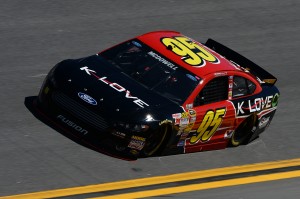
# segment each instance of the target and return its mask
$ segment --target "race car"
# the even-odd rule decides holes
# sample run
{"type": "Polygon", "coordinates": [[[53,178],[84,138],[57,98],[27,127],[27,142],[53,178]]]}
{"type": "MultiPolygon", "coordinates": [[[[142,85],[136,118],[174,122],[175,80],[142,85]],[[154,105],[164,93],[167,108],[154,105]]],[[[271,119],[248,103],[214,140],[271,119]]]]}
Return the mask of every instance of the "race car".
{"type": "Polygon", "coordinates": [[[121,157],[136,159],[136,158],[223,149],[229,146],[237,146],[251,142],[259,136],[270,124],[276,110],[280,94],[278,89],[275,85],[277,79],[267,71],[246,58],[212,39],[208,39],[205,44],[198,42],[178,32],[172,31],[155,31],[138,36],[94,55],[78,59],[69,59],[62,61],[52,68],[42,86],[37,101],[37,107],[48,119],[69,133],[76,136],[105,153],[121,157]]]}

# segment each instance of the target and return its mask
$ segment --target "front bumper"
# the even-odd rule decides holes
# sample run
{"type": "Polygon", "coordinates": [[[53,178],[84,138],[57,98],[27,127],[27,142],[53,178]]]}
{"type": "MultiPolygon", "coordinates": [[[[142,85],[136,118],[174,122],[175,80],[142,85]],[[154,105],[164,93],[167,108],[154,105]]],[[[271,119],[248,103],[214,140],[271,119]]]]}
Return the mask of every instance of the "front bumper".
{"type": "Polygon", "coordinates": [[[50,126],[62,134],[68,137],[72,136],[73,141],[77,142],[104,154],[127,160],[135,160],[140,155],[140,151],[128,147],[130,141],[131,135],[126,135],[119,133],[111,133],[115,132],[109,123],[102,116],[89,111],[83,106],[77,103],[62,92],[55,88],[47,77],[41,89],[35,104],[36,109],[41,117],[46,120],[51,124],[50,126]]]}

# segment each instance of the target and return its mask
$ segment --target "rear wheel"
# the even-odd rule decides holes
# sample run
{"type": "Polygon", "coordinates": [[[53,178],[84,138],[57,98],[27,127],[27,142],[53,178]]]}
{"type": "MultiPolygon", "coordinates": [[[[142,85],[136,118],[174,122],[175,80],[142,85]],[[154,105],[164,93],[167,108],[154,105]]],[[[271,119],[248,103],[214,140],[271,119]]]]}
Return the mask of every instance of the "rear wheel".
{"type": "Polygon", "coordinates": [[[256,119],[256,115],[253,114],[244,120],[238,127],[235,131],[232,137],[231,138],[230,145],[235,147],[240,145],[243,144],[247,144],[249,141],[253,133],[253,128],[255,125],[256,119]]]}
{"type": "Polygon", "coordinates": [[[158,128],[158,129],[151,133],[147,139],[144,147],[143,152],[144,156],[150,156],[159,154],[162,150],[167,140],[168,135],[169,127],[168,125],[163,125],[158,128]]]}

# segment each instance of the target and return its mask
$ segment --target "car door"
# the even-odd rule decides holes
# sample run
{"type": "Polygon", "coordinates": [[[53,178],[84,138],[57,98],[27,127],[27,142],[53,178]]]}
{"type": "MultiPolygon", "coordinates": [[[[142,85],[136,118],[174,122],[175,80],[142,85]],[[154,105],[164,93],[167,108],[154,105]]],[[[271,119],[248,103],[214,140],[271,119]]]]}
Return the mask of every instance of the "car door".
{"type": "Polygon", "coordinates": [[[213,76],[205,83],[201,90],[194,99],[193,104],[193,109],[196,113],[196,121],[193,127],[191,132],[186,140],[185,147],[185,152],[194,152],[204,150],[209,150],[225,148],[227,144],[228,140],[233,132],[234,126],[234,121],[235,113],[233,104],[228,100],[228,96],[230,96],[231,89],[229,89],[232,76],[223,75],[225,76],[213,76]]]}

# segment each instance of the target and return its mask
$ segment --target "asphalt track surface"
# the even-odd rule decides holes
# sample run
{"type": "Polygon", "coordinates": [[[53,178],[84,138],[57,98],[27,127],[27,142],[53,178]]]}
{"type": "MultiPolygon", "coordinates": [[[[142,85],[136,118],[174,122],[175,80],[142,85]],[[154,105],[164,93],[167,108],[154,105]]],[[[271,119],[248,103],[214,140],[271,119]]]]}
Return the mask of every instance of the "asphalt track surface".
{"type": "MultiPolygon", "coordinates": [[[[300,50],[300,2],[296,0],[280,0],[244,1],[236,0],[224,1],[220,0],[210,1],[177,1],[173,0],[163,1],[149,1],[135,0],[129,1],[71,0],[29,0],[25,1],[9,0],[0,0],[0,114],[0,196],[96,184],[194,171],[286,159],[300,158],[300,119],[299,88],[300,66],[299,56],[300,50]],[[93,54],[112,45],[146,32],[155,30],[175,30],[202,42],[210,37],[237,51],[265,68],[278,78],[277,85],[281,92],[279,106],[272,124],[262,136],[249,145],[225,150],[142,159],[130,162],[107,156],[79,145],[58,133],[35,118],[24,105],[25,97],[37,95],[45,75],[55,63],[67,58],[77,58],[93,54]]],[[[229,198],[233,199],[248,198],[300,198],[300,178],[282,180],[228,187],[163,196],[154,198],[229,198]]]]}

